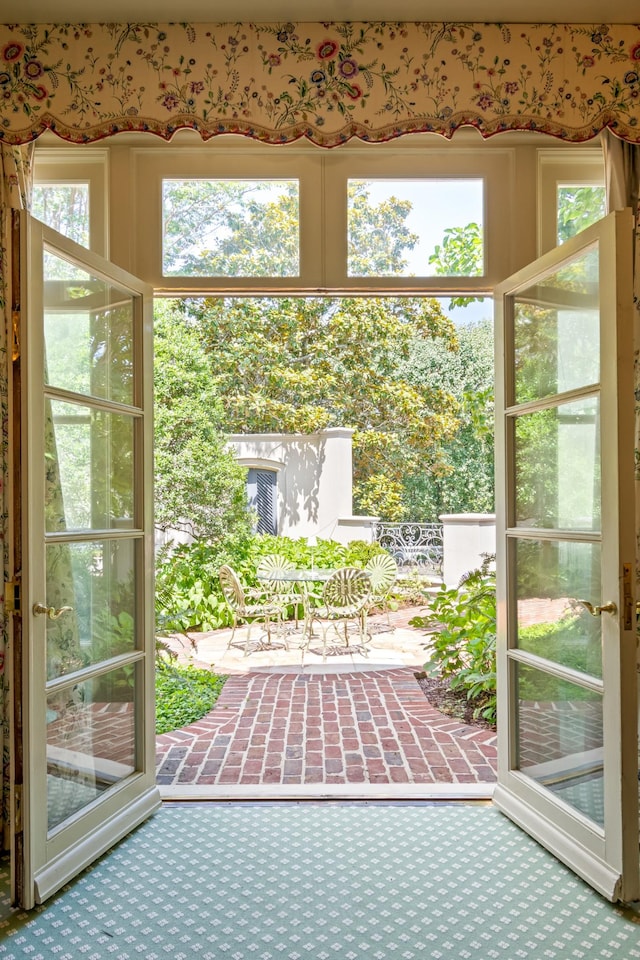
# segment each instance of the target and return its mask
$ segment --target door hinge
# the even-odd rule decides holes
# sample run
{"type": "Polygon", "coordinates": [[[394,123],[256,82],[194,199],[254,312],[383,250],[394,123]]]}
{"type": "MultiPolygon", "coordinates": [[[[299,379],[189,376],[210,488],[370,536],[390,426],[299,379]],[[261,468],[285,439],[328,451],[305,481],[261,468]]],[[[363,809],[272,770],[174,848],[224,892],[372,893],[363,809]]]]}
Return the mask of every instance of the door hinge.
{"type": "Polygon", "coordinates": [[[5,581],[4,604],[5,613],[21,613],[21,584],[18,580],[5,581]]]}

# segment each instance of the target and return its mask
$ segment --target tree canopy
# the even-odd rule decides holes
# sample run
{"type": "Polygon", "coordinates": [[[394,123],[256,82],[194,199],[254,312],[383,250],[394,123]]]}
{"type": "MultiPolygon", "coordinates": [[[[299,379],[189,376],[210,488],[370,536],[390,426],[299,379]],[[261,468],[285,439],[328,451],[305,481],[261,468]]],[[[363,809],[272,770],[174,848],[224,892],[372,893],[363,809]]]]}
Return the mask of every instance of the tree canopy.
{"type": "MultiPolygon", "coordinates": [[[[438,470],[441,444],[452,437],[457,428],[458,404],[438,383],[411,382],[404,373],[416,339],[439,339],[449,350],[456,350],[455,330],[436,299],[428,298],[290,297],[213,297],[189,301],[189,317],[174,322],[186,324],[208,356],[208,375],[212,394],[220,401],[220,428],[226,432],[314,432],[333,425],[354,428],[354,497],[356,509],[396,520],[404,515],[402,478],[407,469],[438,470]]],[[[168,272],[202,275],[285,276],[297,273],[298,213],[297,183],[290,181],[279,183],[212,181],[171,181],[165,184],[165,265],[168,272]]],[[[412,205],[394,198],[373,204],[364,181],[349,182],[349,270],[352,275],[400,274],[417,239],[405,224],[412,205]]]]}
{"type": "Polygon", "coordinates": [[[404,472],[412,469],[437,470],[442,442],[452,437],[457,428],[458,403],[436,382],[412,382],[405,373],[416,338],[439,339],[450,351],[456,348],[455,330],[436,300],[421,298],[211,298],[191,305],[199,335],[209,355],[213,390],[222,403],[226,428],[229,432],[286,432],[311,433],[330,426],[354,427],[354,496],[358,510],[392,519],[403,517],[402,493],[404,472]]]}
{"type": "Polygon", "coordinates": [[[438,340],[415,340],[406,374],[414,382],[437,382],[456,399],[458,406],[458,425],[455,434],[442,444],[440,459],[432,470],[409,468],[405,474],[403,499],[412,520],[434,522],[442,513],[473,512],[491,512],[494,508],[493,391],[493,321],[486,319],[457,326],[458,350],[454,355],[438,340]]]}
{"type": "Polygon", "coordinates": [[[222,409],[211,374],[211,365],[202,347],[197,333],[189,323],[183,305],[177,301],[159,301],[155,313],[155,524],[162,529],[173,528],[186,530],[197,538],[219,541],[232,534],[248,533],[250,520],[246,504],[245,473],[225,446],[225,429],[222,409]]]}

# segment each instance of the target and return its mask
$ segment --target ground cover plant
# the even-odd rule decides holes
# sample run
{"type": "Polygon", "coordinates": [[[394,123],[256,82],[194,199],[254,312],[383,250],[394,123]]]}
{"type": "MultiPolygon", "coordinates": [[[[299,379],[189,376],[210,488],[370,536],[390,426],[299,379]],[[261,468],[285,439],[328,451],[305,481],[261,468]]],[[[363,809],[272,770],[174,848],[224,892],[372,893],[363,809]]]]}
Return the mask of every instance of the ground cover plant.
{"type": "Polygon", "coordinates": [[[200,719],[212,709],[226,681],[227,677],[214,674],[210,670],[189,665],[184,666],[166,662],[163,666],[157,666],[155,683],[156,691],[156,733],[161,734],[184,727],[200,719]]]}

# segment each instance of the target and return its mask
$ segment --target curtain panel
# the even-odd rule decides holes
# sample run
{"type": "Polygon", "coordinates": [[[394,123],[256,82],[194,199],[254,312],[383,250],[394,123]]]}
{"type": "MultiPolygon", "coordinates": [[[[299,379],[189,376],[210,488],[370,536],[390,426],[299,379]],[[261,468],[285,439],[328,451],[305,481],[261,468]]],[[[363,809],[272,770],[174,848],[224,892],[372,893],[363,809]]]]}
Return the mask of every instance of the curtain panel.
{"type": "Polygon", "coordinates": [[[270,143],[290,142],[302,137],[329,148],[354,137],[376,143],[414,132],[436,132],[450,138],[458,127],[471,124],[485,137],[507,130],[536,130],[573,142],[589,140],[607,127],[631,142],[640,142],[640,24],[517,24],[388,22],[248,23],[0,24],[0,139],[9,144],[27,143],[48,128],[72,143],[94,141],[120,131],[150,131],[168,140],[179,128],[193,128],[205,139],[224,133],[237,133],[270,143]]]}
{"type": "MultiPolygon", "coordinates": [[[[3,598],[4,586],[11,573],[9,517],[9,377],[12,343],[12,310],[10,286],[11,228],[11,209],[28,209],[30,200],[32,147],[11,147],[0,144],[0,535],[1,543],[0,558],[3,598]]],[[[10,791],[12,758],[10,753],[9,726],[12,708],[10,657],[10,619],[3,602],[0,606],[0,747],[2,753],[2,780],[0,784],[1,826],[2,849],[9,849],[9,836],[10,791]]]]}

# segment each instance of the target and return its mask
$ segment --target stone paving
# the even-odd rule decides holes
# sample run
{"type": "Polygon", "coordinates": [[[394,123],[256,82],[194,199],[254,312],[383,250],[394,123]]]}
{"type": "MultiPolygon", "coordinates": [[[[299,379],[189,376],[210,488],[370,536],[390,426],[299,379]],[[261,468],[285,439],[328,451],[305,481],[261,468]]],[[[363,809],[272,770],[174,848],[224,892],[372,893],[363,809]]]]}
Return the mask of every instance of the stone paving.
{"type": "MultiPolygon", "coordinates": [[[[462,723],[433,709],[418,686],[415,676],[425,658],[425,635],[406,626],[408,615],[395,614],[392,630],[378,622],[367,658],[358,652],[331,657],[324,663],[319,655],[298,650],[261,651],[245,656],[237,650],[227,650],[228,630],[200,637],[197,644],[196,662],[213,664],[216,672],[231,674],[212,712],[187,728],[157,737],[157,781],[160,787],[205,788],[247,787],[247,791],[277,785],[284,788],[305,785],[406,785],[494,783],[496,768],[496,733],[462,723]]],[[[189,651],[181,648],[181,659],[189,659],[189,651]]]]}

